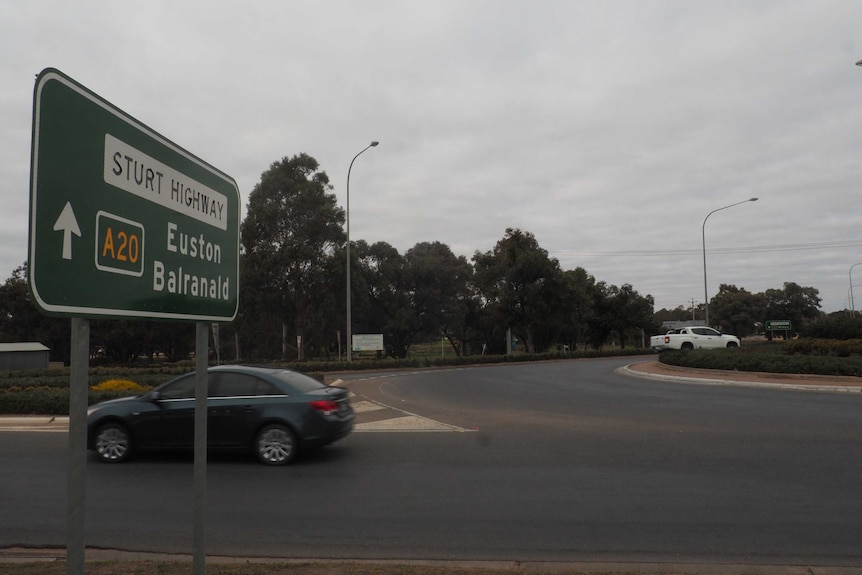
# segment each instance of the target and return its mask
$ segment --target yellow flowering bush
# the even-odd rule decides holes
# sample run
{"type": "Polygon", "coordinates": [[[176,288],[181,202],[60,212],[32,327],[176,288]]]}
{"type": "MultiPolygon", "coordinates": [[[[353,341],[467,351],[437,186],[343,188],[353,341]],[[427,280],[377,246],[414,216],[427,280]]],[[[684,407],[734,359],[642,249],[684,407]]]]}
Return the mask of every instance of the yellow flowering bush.
{"type": "Polygon", "coordinates": [[[142,392],[148,390],[150,388],[129,380],[121,379],[109,379],[98,384],[91,386],[90,391],[111,391],[134,392],[142,392]]]}

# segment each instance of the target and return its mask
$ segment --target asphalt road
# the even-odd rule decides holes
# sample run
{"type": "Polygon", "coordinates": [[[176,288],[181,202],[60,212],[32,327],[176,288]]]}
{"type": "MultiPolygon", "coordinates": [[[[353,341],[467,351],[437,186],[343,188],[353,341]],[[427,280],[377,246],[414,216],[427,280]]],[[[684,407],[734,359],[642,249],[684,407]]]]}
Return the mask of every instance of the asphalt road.
{"type": "MultiPolygon", "coordinates": [[[[375,408],[360,414],[363,424],[347,439],[280,470],[261,467],[251,457],[211,457],[208,472],[207,553],[244,556],[519,561],[665,561],[862,566],[862,395],[694,386],[626,377],[612,371],[631,359],[544,363],[344,377],[356,404],[375,408]]],[[[192,468],[190,456],[154,456],[115,466],[90,461],[87,471],[86,545],[93,547],[185,553],[192,549],[192,468]]],[[[0,545],[65,545],[66,434],[0,431],[0,545]]]]}

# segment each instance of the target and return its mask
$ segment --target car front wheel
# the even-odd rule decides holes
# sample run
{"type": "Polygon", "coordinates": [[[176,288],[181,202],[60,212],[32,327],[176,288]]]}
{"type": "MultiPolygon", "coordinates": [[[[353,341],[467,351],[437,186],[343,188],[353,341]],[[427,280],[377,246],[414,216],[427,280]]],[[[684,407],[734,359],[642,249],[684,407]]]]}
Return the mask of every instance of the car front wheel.
{"type": "Polygon", "coordinates": [[[132,448],[132,444],[131,437],[126,427],[118,423],[108,423],[100,427],[96,434],[96,453],[101,461],[109,463],[119,463],[125,461],[131,456],[132,448]]]}
{"type": "Polygon", "coordinates": [[[288,427],[278,424],[273,424],[262,428],[255,439],[255,454],[261,463],[274,466],[285,465],[291,462],[295,458],[298,451],[298,443],[295,435],[288,427]]]}

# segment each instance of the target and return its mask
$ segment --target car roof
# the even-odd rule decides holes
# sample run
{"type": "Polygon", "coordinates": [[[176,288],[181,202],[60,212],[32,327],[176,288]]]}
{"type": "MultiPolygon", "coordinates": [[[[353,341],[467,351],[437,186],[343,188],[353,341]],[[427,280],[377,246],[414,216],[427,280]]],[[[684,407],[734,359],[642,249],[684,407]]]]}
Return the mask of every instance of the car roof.
{"type": "Polygon", "coordinates": [[[295,371],[286,368],[245,365],[233,364],[235,365],[222,365],[209,367],[207,372],[214,372],[229,371],[253,374],[272,374],[282,372],[293,372],[295,371]]]}

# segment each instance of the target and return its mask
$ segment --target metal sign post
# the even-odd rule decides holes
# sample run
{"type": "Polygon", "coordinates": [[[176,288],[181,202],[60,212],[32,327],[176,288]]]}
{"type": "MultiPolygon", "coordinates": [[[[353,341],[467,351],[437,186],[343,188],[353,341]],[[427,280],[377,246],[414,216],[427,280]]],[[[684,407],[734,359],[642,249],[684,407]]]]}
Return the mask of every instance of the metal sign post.
{"type": "Polygon", "coordinates": [[[69,424],[68,447],[69,445],[67,537],[67,574],[83,574],[85,554],[84,534],[85,524],[85,499],[86,443],[87,437],[86,422],[88,402],[89,334],[89,321],[81,318],[71,318],[71,352],[69,424]]]}
{"type": "Polygon", "coordinates": [[[194,461],[193,532],[193,575],[205,575],[206,541],[206,504],[207,484],[206,479],[207,457],[207,394],[208,341],[209,327],[207,323],[199,322],[196,325],[196,341],[195,356],[196,374],[195,378],[194,461]]]}

